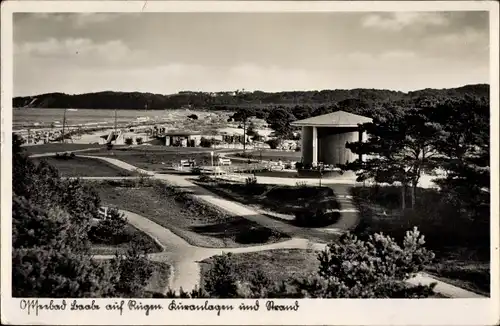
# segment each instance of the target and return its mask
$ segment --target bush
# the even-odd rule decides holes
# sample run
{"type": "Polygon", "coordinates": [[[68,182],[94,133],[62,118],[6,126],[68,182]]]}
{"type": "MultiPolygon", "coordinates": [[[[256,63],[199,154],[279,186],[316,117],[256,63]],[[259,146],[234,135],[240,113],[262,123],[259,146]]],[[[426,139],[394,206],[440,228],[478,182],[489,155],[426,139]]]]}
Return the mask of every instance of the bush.
{"type": "Polygon", "coordinates": [[[213,257],[214,261],[210,269],[204,279],[204,289],[212,298],[233,298],[237,297],[237,288],[235,268],[234,263],[231,258],[231,253],[213,257]]]}
{"type": "Polygon", "coordinates": [[[141,145],[143,142],[143,138],[141,137],[137,137],[136,139],[136,143],[137,145],[141,145]]]}
{"type": "Polygon", "coordinates": [[[248,186],[252,186],[256,184],[257,184],[257,178],[254,176],[250,176],[245,179],[245,184],[248,186]]]}
{"type": "Polygon", "coordinates": [[[235,241],[242,244],[254,244],[265,243],[272,239],[280,239],[282,235],[278,232],[274,230],[268,228],[256,227],[252,227],[241,231],[235,236],[235,241]]]}
{"type": "Polygon", "coordinates": [[[281,142],[277,139],[271,139],[265,142],[270,146],[271,149],[277,149],[280,143],[281,142]]]}
{"type": "Polygon", "coordinates": [[[93,242],[102,243],[115,244],[112,242],[122,242],[118,239],[124,238],[125,227],[127,224],[127,220],[117,209],[113,208],[109,208],[106,216],[99,221],[96,226],[93,227],[89,233],[90,238],[93,242]]]}
{"type": "Polygon", "coordinates": [[[206,148],[210,148],[214,145],[217,144],[217,140],[212,138],[208,138],[202,137],[200,140],[200,146],[206,148]]]}
{"type": "Polygon", "coordinates": [[[126,145],[132,145],[133,143],[133,139],[131,138],[125,138],[125,140],[124,140],[126,145]]]}
{"type": "Polygon", "coordinates": [[[411,288],[403,282],[412,277],[430,263],[434,257],[433,253],[424,248],[424,238],[416,228],[406,233],[401,247],[391,238],[382,234],[374,234],[365,241],[360,240],[352,234],[346,234],[342,236],[338,244],[333,243],[328,245],[318,256],[320,263],[318,274],[318,281],[315,285],[311,280],[306,280],[305,290],[310,296],[325,298],[333,297],[342,298],[405,298],[426,297],[430,295],[434,286],[415,287],[411,288]]]}
{"type": "Polygon", "coordinates": [[[199,166],[191,168],[191,173],[195,175],[201,175],[201,168],[199,166]]]}
{"type": "Polygon", "coordinates": [[[107,150],[111,150],[113,148],[113,144],[111,143],[107,143],[106,146],[107,150]]]}
{"type": "Polygon", "coordinates": [[[305,226],[315,227],[326,226],[335,223],[340,217],[340,213],[338,210],[340,209],[340,205],[336,198],[332,196],[333,197],[328,197],[318,200],[306,201],[301,208],[296,211],[295,216],[295,221],[298,225],[305,226]]]}
{"type": "Polygon", "coordinates": [[[296,183],[296,187],[300,188],[307,187],[308,187],[308,184],[304,181],[297,181],[296,183]]]}
{"type": "Polygon", "coordinates": [[[236,153],[235,156],[243,158],[247,158],[251,159],[255,157],[254,156],[251,152],[245,152],[243,153],[236,153]]]}
{"type": "Polygon", "coordinates": [[[237,283],[237,288],[238,296],[244,298],[265,298],[269,297],[270,290],[275,286],[274,282],[270,279],[266,273],[259,269],[252,271],[247,281],[241,281],[237,283]]]}
{"type": "Polygon", "coordinates": [[[145,292],[144,290],[153,273],[153,265],[146,255],[146,253],[139,243],[131,243],[125,256],[117,255],[116,256],[112,263],[112,267],[117,271],[118,276],[115,284],[115,295],[121,297],[143,297],[145,292]]]}

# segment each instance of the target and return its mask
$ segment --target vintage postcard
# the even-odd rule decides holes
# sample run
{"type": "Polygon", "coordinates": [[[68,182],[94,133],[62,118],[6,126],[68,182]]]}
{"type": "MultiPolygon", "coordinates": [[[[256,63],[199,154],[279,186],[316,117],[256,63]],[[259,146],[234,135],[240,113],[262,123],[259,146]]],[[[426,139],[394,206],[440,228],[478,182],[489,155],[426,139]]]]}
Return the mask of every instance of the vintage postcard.
{"type": "Polygon", "coordinates": [[[499,81],[499,5],[492,1],[381,1],[7,1],[1,3],[1,324],[80,325],[493,325],[499,324],[499,81]]]}

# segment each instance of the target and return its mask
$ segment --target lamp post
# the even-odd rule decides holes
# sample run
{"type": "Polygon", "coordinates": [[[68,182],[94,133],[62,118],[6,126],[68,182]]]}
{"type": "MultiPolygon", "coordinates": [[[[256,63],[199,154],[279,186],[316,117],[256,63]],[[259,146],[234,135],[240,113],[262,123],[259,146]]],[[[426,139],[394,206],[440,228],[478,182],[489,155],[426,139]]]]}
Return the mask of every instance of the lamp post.
{"type": "Polygon", "coordinates": [[[65,143],[65,130],[66,118],[66,114],[67,110],[65,107],[63,117],[63,125],[61,139],[62,142],[65,143]]]}
{"type": "Polygon", "coordinates": [[[323,170],[323,166],[322,164],[318,166],[319,172],[319,187],[323,186],[322,185],[322,180],[323,170]]]}

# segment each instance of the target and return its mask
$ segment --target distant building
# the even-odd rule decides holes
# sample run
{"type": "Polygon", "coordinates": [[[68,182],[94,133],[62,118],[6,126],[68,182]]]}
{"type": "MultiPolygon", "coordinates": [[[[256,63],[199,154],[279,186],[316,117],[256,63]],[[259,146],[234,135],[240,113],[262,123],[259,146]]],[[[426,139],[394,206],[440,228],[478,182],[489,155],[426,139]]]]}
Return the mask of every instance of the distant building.
{"type": "Polygon", "coordinates": [[[204,135],[200,132],[194,131],[168,131],[156,137],[161,140],[163,145],[167,146],[188,147],[196,147],[200,146],[202,138],[210,139],[214,139],[222,141],[222,136],[214,135],[204,135]]]}

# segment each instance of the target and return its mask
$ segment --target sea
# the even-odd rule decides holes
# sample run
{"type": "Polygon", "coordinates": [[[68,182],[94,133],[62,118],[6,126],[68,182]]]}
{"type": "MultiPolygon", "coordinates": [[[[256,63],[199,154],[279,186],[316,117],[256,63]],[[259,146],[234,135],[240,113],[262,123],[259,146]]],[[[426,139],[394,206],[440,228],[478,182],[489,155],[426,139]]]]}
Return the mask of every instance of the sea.
{"type": "MultiPolygon", "coordinates": [[[[63,123],[64,109],[52,109],[22,108],[13,110],[13,130],[19,130],[27,127],[34,128],[60,127],[63,123]]],[[[108,125],[112,126],[115,121],[115,110],[103,109],[66,109],[66,126],[84,126],[88,127],[108,125]]],[[[116,120],[118,124],[141,122],[158,122],[171,120],[176,116],[190,115],[194,111],[186,110],[125,110],[116,110],[116,120]]]]}

